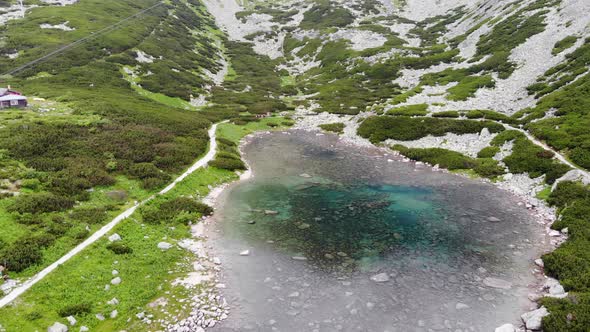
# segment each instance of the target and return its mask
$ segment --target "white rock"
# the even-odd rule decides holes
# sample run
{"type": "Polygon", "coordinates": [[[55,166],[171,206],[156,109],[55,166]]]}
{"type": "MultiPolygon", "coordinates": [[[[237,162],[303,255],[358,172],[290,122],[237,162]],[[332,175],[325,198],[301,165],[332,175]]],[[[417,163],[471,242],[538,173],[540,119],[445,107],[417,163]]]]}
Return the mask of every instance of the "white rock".
{"type": "Polygon", "coordinates": [[[551,286],[549,290],[549,294],[552,296],[557,297],[563,296],[565,295],[565,291],[564,287],[560,284],[556,284],[552,286],[551,286]]]}
{"type": "Polygon", "coordinates": [[[104,321],[105,319],[104,315],[100,314],[96,314],[95,317],[100,321],[104,321]]]}
{"type": "Polygon", "coordinates": [[[483,280],[484,285],[485,285],[489,287],[503,289],[510,289],[513,285],[509,282],[501,279],[496,278],[488,277],[483,280]]]}
{"type": "Polygon", "coordinates": [[[221,261],[218,257],[214,257],[213,259],[213,263],[217,265],[221,265],[221,261]]]}
{"type": "Polygon", "coordinates": [[[118,316],[118,312],[117,310],[113,310],[110,314],[110,318],[114,319],[115,318],[118,316]]]}
{"type": "Polygon", "coordinates": [[[112,273],[113,276],[116,276],[120,273],[116,270],[113,270],[112,273]]]}
{"type": "Polygon", "coordinates": [[[517,332],[517,330],[515,326],[511,324],[505,324],[495,329],[495,332],[517,332]]]}
{"type": "Polygon", "coordinates": [[[89,330],[89,328],[85,326],[82,326],[79,331],[82,332],[88,332],[89,330]]]}
{"type": "Polygon", "coordinates": [[[376,275],[375,275],[370,278],[372,281],[380,283],[382,282],[386,282],[390,279],[388,274],[386,273],[380,273],[376,275]]]}
{"type": "Polygon", "coordinates": [[[541,307],[541,308],[531,311],[521,315],[521,318],[525,324],[526,328],[530,330],[540,330],[541,328],[541,324],[542,318],[548,315],[549,315],[549,313],[545,307],[541,307]]]}
{"type": "Polygon", "coordinates": [[[173,246],[172,244],[165,242],[161,242],[159,243],[158,243],[157,247],[162,250],[167,250],[172,248],[173,246]]]}
{"type": "Polygon", "coordinates": [[[70,324],[71,325],[73,326],[74,325],[78,322],[77,321],[73,316],[70,316],[66,317],[66,318],[70,324]]]}
{"type": "Polygon", "coordinates": [[[56,322],[46,330],[49,332],[68,332],[68,327],[62,323],[56,322]]]}
{"type": "Polygon", "coordinates": [[[544,267],[544,263],[542,259],[540,258],[538,259],[537,259],[534,261],[536,265],[542,268],[544,267]]]}
{"type": "Polygon", "coordinates": [[[113,279],[112,278],[111,283],[113,285],[119,285],[122,281],[123,280],[119,277],[117,277],[113,279]]]}
{"type": "Polygon", "coordinates": [[[111,235],[108,238],[109,241],[112,242],[120,241],[122,239],[120,235],[116,233],[111,235]]]}
{"type": "Polygon", "coordinates": [[[114,298],[107,302],[108,305],[117,305],[119,304],[119,300],[116,298],[114,298]]]}
{"type": "Polygon", "coordinates": [[[250,255],[250,251],[249,250],[245,250],[240,252],[240,256],[248,256],[250,255]]]}

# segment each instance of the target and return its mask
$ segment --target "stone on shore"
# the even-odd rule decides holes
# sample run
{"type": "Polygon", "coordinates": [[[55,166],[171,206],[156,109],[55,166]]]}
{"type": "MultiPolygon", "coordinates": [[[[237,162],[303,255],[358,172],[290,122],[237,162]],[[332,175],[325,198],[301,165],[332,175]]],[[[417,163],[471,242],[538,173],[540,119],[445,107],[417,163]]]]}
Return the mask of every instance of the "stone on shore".
{"type": "Polygon", "coordinates": [[[517,332],[517,330],[515,326],[511,324],[505,324],[495,329],[495,332],[517,332]]]}
{"type": "Polygon", "coordinates": [[[540,330],[542,325],[541,326],[542,318],[550,314],[549,313],[548,311],[545,307],[541,307],[541,308],[531,311],[521,315],[521,318],[525,324],[525,327],[529,330],[540,330]]]}

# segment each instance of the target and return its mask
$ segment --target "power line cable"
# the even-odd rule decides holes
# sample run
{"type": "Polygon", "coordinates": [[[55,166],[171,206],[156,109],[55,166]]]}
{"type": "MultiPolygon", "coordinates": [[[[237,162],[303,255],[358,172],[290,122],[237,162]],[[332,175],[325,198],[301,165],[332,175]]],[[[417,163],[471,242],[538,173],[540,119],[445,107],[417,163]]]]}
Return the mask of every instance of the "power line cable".
{"type": "Polygon", "coordinates": [[[95,32],[94,32],[87,36],[77,40],[67,45],[61,47],[43,56],[2,74],[2,76],[13,75],[25,69],[48,60],[53,57],[65,51],[73,48],[84,43],[85,42],[96,38],[108,32],[118,29],[122,24],[139,16],[165,3],[161,1],[156,4],[152,6],[142,10],[120,21],[95,32]]]}

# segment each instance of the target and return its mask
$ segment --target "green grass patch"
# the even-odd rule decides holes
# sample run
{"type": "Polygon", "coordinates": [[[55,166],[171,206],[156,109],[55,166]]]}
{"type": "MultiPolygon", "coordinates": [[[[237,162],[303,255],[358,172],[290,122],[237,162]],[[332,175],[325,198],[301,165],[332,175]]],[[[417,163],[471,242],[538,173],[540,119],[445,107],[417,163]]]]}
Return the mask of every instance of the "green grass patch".
{"type": "Polygon", "coordinates": [[[578,37],[574,36],[568,36],[563,39],[555,43],[554,48],[553,48],[551,53],[555,56],[556,55],[571,47],[575,44],[578,39],[578,37]]]}
{"type": "Polygon", "coordinates": [[[388,115],[405,116],[424,116],[428,114],[428,105],[426,104],[413,104],[415,105],[410,105],[398,107],[391,110],[387,112],[388,115]]]}

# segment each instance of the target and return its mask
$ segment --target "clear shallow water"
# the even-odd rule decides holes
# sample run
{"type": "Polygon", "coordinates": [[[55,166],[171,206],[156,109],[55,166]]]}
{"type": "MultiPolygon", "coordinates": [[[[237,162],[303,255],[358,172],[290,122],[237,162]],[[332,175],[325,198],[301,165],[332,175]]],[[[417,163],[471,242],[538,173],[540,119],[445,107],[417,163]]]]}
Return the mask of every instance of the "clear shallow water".
{"type": "Polygon", "coordinates": [[[518,206],[516,198],[492,186],[391,159],[379,150],[346,146],[333,136],[320,136],[300,131],[287,134],[275,133],[256,137],[245,148],[245,156],[254,171],[254,178],[231,187],[221,198],[217,212],[217,233],[213,236],[214,252],[223,262],[222,280],[228,287],[224,292],[232,307],[230,318],[216,329],[223,331],[339,331],[489,331],[506,322],[516,322],[520,313],[528,308],[527,287],[536,282],[531,274],[532,262],[546,247],[542,230],[524,208],[518,206]],[[487,287],[483,281],[487,277],[500,278],[513,284],[509,290],[487,287]],[[381,273],[388,274],[388,282],[376,283],[369,278],[381,273]],[[239,256],[242,250],[250,250],[250,256],[239,256]]]}

